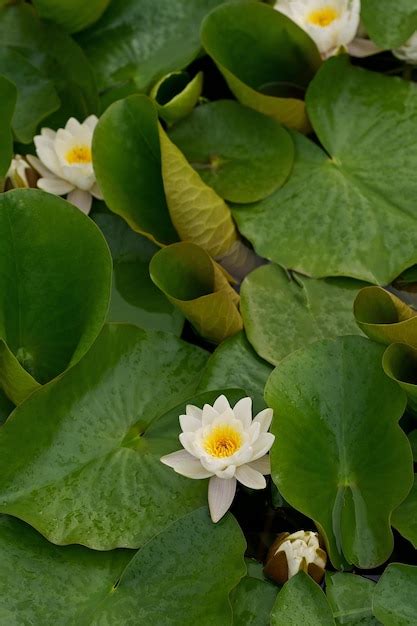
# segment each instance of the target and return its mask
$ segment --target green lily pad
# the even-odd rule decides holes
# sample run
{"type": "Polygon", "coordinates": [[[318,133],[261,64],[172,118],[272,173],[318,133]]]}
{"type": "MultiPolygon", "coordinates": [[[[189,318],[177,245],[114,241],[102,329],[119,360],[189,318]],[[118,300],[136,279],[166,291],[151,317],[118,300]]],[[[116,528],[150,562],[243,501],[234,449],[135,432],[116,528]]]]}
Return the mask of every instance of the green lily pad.
{"type": "Polygon", "coordinates": [[[0,339],[4,340],[0,353],[3,386],[5,373],[9,371],[15,392],[8,396],[17,403],[21,401],[18,376],[26,388],[34,380],[43,384],[77,362],[87,351],[99,333],[106,317],[109,299],[111,275],[111,258],[104,239],[95,225],[77,209],[62,199],[37,190],[19,189],[0,195],[0,239],[2,251],[0,292],[8,294],[1,307],[0,339]]]}
{"type": "Polygon", "coordinates": [[[133,79],[137,89],[145,91],[158,79],[170,72],[183,69],[198,55],[200,49],[199,30],[202,19],[213,8],[220,4],[223,0],[157,0],[113,0],[108,9],[99,21],[78,36],[78,40],[88,56],[95,71],[100,91],[133,79]]]}
{"type": "Polygon", "coordinates": [[[268,115],[290,127],[306,132],[309,128],[303,97],[303,91],[322,62],[316,46],[307,34],[288,18],[267,5],[249,1],[226,4],[214,10],[207,16],[202,25],[201,37],[204,48],[214,61],[226,80],[230,89],[241,103],[268,115]]]}
{"type": "Polygon", "coordinates": [[[88,3],[83,0],[68,0],[64,3],[58,0],[34,0],[33,4],[42,18],[49,20],[61,26],[67,31],[71,33],[79,31],[89,26],[99,19],[109,4],[111,0],[88,0],[88,3]]]}
{"type": "Polygon", "coordinates": [[[192,114],[174,127],[168,134],[206,184],[213,188],[220,196],[229,201],[240,203],[254,202],[268,196],[285,182],[291,172],[294,155],[294,146],[289,133],[276,121],[229,99],[205,104],[195,109],[192,114]]]}
{"type": "Polygon", "coordinates": [[[241,317],[238,309],[239,297],[230,285],[224,273],[204,250],[192,243],[182,242],[161,249],[152,259],[150,265],[150,274],[153,281],[174,305],[179,309],[195,328],[200,335],[213,342],[220,343],[225,339],[241,330],[243,326],[241,317]]]}
{"type": "Polygon", "coordinates": [[[417,377],[416,373],[417,359],[417,349],[404,344],[397,343],[389,346],[386,350],[383,356],[383,367],[386,374],[391,378],[397,382],[407,395],[408,403],[412,411],[417,412],[417,377]]]}
{"type": "Polygon", "coordinates": [[[187,72],[172,72],[160,80],[153,88],[151,92],[151,96],[156,104],[159,115],[169,126],[189,115],[196,105],[201,95],[203,84],[203,73],[199,72],[191,81],[187,72]]]}
{"type": "Polygon", "coordinates": [[[376,626],[381,623],[373,616],[372,609],[372,598],[375,587],[374,582],[361,576],[347,573],[336,573],[334,574],[326,574],[326,592],[327,598],[331,607],[336,624],[349,624],[352,626],[376,626]]]}
{"type": "Polygon", "coordinates": [[[245,572],[243,556],[245,542],[238,525],[230,514],[216,526],[211,523],[205,509],[200,509],[173,523],[168,529],[152,538],[143,548],[136,552],[124,550],[97,552],[79,546],[59,547],[53,546],[26,525],[7,516],[0,517],[0,542],[2,557],[0,565],[2,584],[0,595],[0,621],[9,626],[19,626],[23,623],[95,626],[105,623],[109,626],[132,626],[155,623],[159,626],[231,625],[232,617],[228,594],[245,572]],[[227,545],[227,550],[217,549],[227,545]]]}
{"type": "Polygon", "coordinates": [[[265,407],[263,396],[265,384],[272,370],[271,366],[257,355],[247,340],[245,333],[241,331],[221,343],[210,357],[203,372],[198,389],[202,391],[224,388],[236,388],[243,389],[247,395],[252,397],[256,406],[256,410],[261,410],[265,407]]]}
{"type": "Polygon", "coordinates": [[[416,262],[417,238],[417,180],[414,174],[417,163],[417,145],[413,139],[417,131],[417,92],[413,84],[350,66],[346,55],[326,61],[307,92],[307,112],[324,150],[306,138],[295,134],[295,162],[292,176],[285,186],[260,203],[235,208],[234,215],[240,230],[253,244],[259,254],[281,265],[314,277],[344,275],[374,283],[388,284],[406,268],[416,262]]]}
{"type": "Polygon", "coordinates": [[[335,626],[335,622],[333,618],[331,610],[325,595],[321,589],[308,575],[301,571],[287,582],[280,591],[277,598],[271,614],[271,626],[299,626],[303,624],[310,626],[335,626]]]}
{"type": "Polygon", "coordinates": [[[248,338],[258,354],[275,366],[288,354],[320,339],[331,338],[348,334],[359,334],[353,314],[353,302],[362,283],[348,279],[335,279],[317,280],[298,275],[291,278],[281,267],[274,265],[265,265],[250,273],[243,283],[241,290],[241,311],[248,338]]]}
{"type": "MultiPolygon", "coordinates": [[[[145,331],[126,324],[105,326],[98,339],[83,359],[63,376],[34,394],[16,410],[0,431],[0,510],[27,521],[55,544],[80,543],[96,549],[111,549],[115,547],[138,547],[177,518],[204,504],[207,496],[204,481],[190,480],[178,475],[160,462],[160,457],[179,448],[179,416],[184,409],[184,399],[193,394],[206,359],[205,352],[181,341],[172,335],[153,331],[145,331]]],[[[213,401],[218,394],[212,392],[201,397],[202,402],[213,401]]]]}
{"type": "Polygon", "coordinates": [[[13,136],[11,126],[16,103],[17,93],[15,85],[4,77],[0,75],[0,119],[2,120],[0,128],[0,190],[2,190],[3,180],[9,168],[13,154],[13,136]]]}
{"type": "Polygon", "coordinates": [[[318,342],[285,358],[269,377],[264,396],[275,413],[272,430],[276,437],[271,453],[272,476],[284,498],[295,508],[313,519],[325,537],[327,549],[333,565],[338,568],[348,563],[361,568],[372,568],[381,564],[390,556],[393,546],[393,538],[390,526],[390,514],[406,497],[412,485],[413,475],[410,445],[398,422],[405,409],[405,396],[399,387],[384,374],[381,363],[384,347],[360,337],[345,337],[318,342]]]}
{"type": "Polygon", "coordinates": [[[0,388],[0,425],[2,425],[6,420],[15,407],[13,403],[9,399],[4,392],[0,388]]]}
{"type": "Polygon", "coordinates": [[[378,582],[375,589],[373,600],[373,606],[374,614],[384,626],[414,626],[417,609],[417,567],[408,565],[392,563],[388,566],[378,582]]]}
{"type": "Polygon", "coordinates": [[[387,345],[398,342],[412,345],[417,347],[417,312],[393,294],[377,286],[363,288],[357,295],[354,306],[354,313],[359,328],[373,340],[387,345]]]}
{"type": "Polygon", "coordinates": [[[412,489],[407,497],[393,513],[392,518],[392,524],[405,538],[411,542],[413,546],[417,549],[417,475],[414,476],[414,484],[412,489]]]}
{"type": "Polygon", "coordinates": [[[270,614],[278,592],[278,588],[269,582],[246,576],[233,591],[230,598],[233,611],[233,626],[270,626],[270,614]]]}
{"type": "Polygon", "coordinates": [[[112,322],[128,322],[145,329],[162,330],[180,336],[183,328],[184,318],[178,309],[172,305],[151,280],[149,273],[149,262],[159,248],[150,241],[131,230],[124,220],[115,215],[100,213],[94,216],[94,220],[101,230],[109,245],[113,260],[113,271],[112,292],[107,321],[112,322]]]}
{"type": "Polygon", "coordinates": [[[417,29],[417,8],[414,0],[396,0],[394,4],[391,0],[361,0],[361,16],[367,31],[374,42],[382,48],[395,48],[401,46],[417,29]]]}
{"type": "Polygon", "coordinates": [[[148,97],[140,95],[133,95],[110,106],[102,116],[95,130],[93,141],[93,156],[95,173],[106,203],[111,210],[125,219],[132,229],[146,236],[155,242],[166,243],[176,241],[178,237],[172,224],[165,198],[161,172],[161,161],[158,130],[158,119],[155,107],[148,97]]]}

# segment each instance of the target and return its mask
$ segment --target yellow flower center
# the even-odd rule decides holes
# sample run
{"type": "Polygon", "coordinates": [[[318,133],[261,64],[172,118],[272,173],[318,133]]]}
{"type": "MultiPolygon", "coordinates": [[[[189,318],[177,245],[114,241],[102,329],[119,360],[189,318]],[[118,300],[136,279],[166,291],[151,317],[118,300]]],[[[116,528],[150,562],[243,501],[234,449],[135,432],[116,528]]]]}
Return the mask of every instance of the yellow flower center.
{"type": "Polygon", "coordinates": [[[91,163],[92,159],[91,147],[84,145],[80,145],[78,146],[73,146],[66,154],[66,159],[69,164],[86,164],[91,163]]]}
{"type": "Polygon", "coordinates": [[[204,440],[204,447],[207,453],[214,457],[221,458],[228,457],[234,454],[241,446],[243,441],[242,438],[241,433],[231,426],[229,425],[217,425],[204,440]]]}
{"type": "Polygon", "coordinates": [[[330,6],[325,6],[320,9],[311,12],[308,17],[308,21],[312,24],[316,26],[323,27],[327,27],[335,20],[339,17],[338,11],[334,8],[330,6]]]}

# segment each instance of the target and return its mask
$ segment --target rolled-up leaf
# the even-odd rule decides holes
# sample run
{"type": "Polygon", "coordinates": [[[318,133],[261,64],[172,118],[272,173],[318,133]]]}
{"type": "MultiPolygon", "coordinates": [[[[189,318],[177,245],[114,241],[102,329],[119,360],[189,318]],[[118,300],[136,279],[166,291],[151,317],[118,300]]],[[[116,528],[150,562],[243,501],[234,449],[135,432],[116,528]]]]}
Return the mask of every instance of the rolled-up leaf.
{"type": "Polygon", "coordinates": [[[408,344],[417,347],[417,312],[393,294],[378,286],[364,287],[356,297],[354,305],[354,312],[357,324],[364,333],[373,340],[387,345],[398,342],[408,344]]]}
{"type": "Polygon", "coordinates": [[[178,307],[195,328],[199,334],[211,341],[218,343],[242,329],[243,323],[238,309],[239,297],[230,285],[223,271],[210,257],[203,249],[190,242],[181,242],[164,248],[157,252],[150,264],[150,273],[153,281],[165,294],[172,303],[178,307]]]}
{"type": "Polygon", "coordinates": [[[191,81],[187,72],[172,72],[158,81],[151,91],[151,98],[155,101],[159,115],[170,125],[189,115],[196,105],[201,95],[203,84],[203,73],[199,72],[191,81]]]}
{"type": "Polygon", "coordinates": [[[417,412],[417,349],[403,343],[396,343],[388,347],[383,356],[383,366],[385,373],[398,383],[402,389],[406,392],[409,406],[414,412],[417,412]]]}

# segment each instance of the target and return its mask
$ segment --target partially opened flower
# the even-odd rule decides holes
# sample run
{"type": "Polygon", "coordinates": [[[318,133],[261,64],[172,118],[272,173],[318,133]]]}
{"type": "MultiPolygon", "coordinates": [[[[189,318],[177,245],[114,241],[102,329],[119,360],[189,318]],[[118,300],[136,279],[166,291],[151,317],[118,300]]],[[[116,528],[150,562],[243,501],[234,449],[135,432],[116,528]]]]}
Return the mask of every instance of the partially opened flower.
{"type": "Polygon", "coordinates": [[[392,51],[397,58],[406,62],[413,65],[417,65],[417,30],[402,46],[392,51]]]}
{"type": "Polygon", "coordinates": [[[10,182],[11,186],[14,188],[28,188],[31,186],[28,177],[28,173],[31,172],[35,174],[29,164],[25,159],[25,158],[18,154],[16,154],[12,159],[8,172],[6,173],[6,177],[10,182]]]}
{"type": "Polygon", "coordinates": [[[326,58],[338,52],[341,47],[347,47],[354,39],[358,29],[360,18],[360,0],[277,0],[274,8],[280,12],[286,15],[306,32],[316,44],[322,56],[326,58]]]}
{"type": "Polygon", "coordinates": [[[252,489],[263,489],[266,485],[265,475],[270,474],[270,462],[267,454],[274,441],[274,435],[268,432],[273,414],[272,408],[263,410],[252,420],[252,400],[248,397],[239,400],[232,410],[226,397],[222,395],[211,405],[205,403],[203,410],[190,404],[186,408],[186,414],[179,417],[182,431],[179,438],[184,449],[167,455],[161,458],[161,462],[171,467],[178,473],[189,478],[200,479],[210,478],[208,493],[209,508],[213,522],[219,521],[228,510],[234,498],[237,481],[252,489]]]}
{"type": "Polygon", "coordinates": [[[279,584],[283,584],[301,570],[308,574],[319,584],[324,576],[327,559],[327,555],[320,544],[318,533],[310,531],[303,531],[301,530],[291,534],[287,533],[280,534],[270,548],[268,553],[264,571],[267,576],[279,584]]]}
{"type": "Polygon", "coordinates": [[[96,182],[92,160],[92,140],[95,127],[98,121],[97,116],[91,115],[83,123],[79,123],[75,118],[70,118],[64,129],[58,129],[56,132],[47,128],[43,128],[40,135],[35,136],[34,140],[37,156],[28,155],[28,160],[41,176],[38,181],[38,187],[52,194],[67,196],[67,200],[88,214],[91,208],[92,196],[102,200],[101,193],[96,182]]]}

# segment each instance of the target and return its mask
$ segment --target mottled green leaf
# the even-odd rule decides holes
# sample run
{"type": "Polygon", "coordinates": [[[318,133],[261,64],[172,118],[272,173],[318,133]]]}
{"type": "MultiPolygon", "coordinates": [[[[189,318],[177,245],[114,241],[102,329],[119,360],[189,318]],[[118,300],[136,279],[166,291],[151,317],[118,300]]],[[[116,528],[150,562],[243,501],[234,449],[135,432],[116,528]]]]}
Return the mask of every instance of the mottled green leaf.
{"type": "Polygon", "coordinates": [[[249,1],[226,4],[211,12],[203,22],[201,36],[204,47],[224,76],[232,92],[241,103],[268,115],[290,127],[306,132],[309,128],[303,100],[303,90],[320,65],[321,59],[315,44],[303,30],[285,16],[267,5],[249,1]]]}
{"type": "Polygon", "coordinates": [[[314,129],[324,148],[299,135],[294,135],[296,153],[293,173],[287,184],[264,201],[235,209],[234,214],[240,230],[253,243],[257,253],[281,265],[315,277],[345,275],[375,283],[388,284],[406,268],[416,262],[417,238],[417,179],[414,174],[417,163],[417,144],[413,141],[417,131],[417,90],[414,84],[349,66],[347,57],[343,55],[327,61],[314,79],[307,93],[307,110],[314,129]]]}
{"type": "Polygon", "coordinates": [[[148,97],[140,95],[134,95],[122,100],[115,102],[102,116],[95,130],[93,141],[93,156],[95,172],[106,203],[111,210],[124,218],[132,229],[157,242],[168,243],[178,239],[170,218],[165,198],[161,172],[161,160],[158,130],[158,120],[155,107],[148,97]]]}
{"type": "Polygon", "coordinates": [[[417,480],[415,475],[414,480],[414,484],[412,489],[407,497],[393,513],[392,518],[392,526],[397,529],[400,533],[402,535],[413,544],[414,548],[417,548],[417,480]]]}
{"type": "Polygon", "coordinates": [[[151,96],[155,101],[159,115],[170,125],[189,115],[196,105],[201,95],[203,84],[203,73],[199,72],[191,81],[187,72],[172,72],[160,80],[153,88],[151,92],[151,96]]]}
{"type": "MultiPolygon", "coordinates": [[[[206,360],[204,351],[183,342],[170,334],[142,330],[126,324],[106,326],[86,356],[65,374],[36,392],[16,410],[0,431],[0,510],[27,521],[50,540],[57,544],[78,543],[97,549],[111,549],[115,547],[138,547],[174,520],[203,504],[207,496],[204,481],[195,481],[184,478],[162,464],[160,457],[179,448],[178,435],[180,431],[178,417],[184,409],[184,403],[177,405],[193,393],[206,360]]],[[[202,401],[212,402],[216,394],[211,393],[201,397],[202,401]]]]}
{"type": "Polygon", "coordinates": [[[230,285],[222,270],[203,249],[192,243],[182,242],[161,249],[153,258],[150,264],[150,270],[151,278],[172,303],[175,304],[201,335],[214,342],[219,343],[242,329],[242,320],[238,309],[239,297],[230,285]]]}
{"type": "Polygon", "coordinates": [[[417,8],[415,0],[397,0],[394,2],[391,0],[361,0],[361,16],[367,31],[372,39],[382,48],[393,48],[398,47],[406,41],[413,33],[417,28],[417,8]]]}
{"type": "Polygon", "coordinates": [[[287,582],[280,591],[277,598],[271,614],[271,626],[299,626],[303,625],[314,626],[335,626],[335,622],[333,618],[331,609],[322,590],[308,575],[301,571],[287,582]]]}
{"type": "Polygon", "coordinates": [[[246,576],[233,591],[230,598],[233,612],[233,626],[270,626],[270,613],[278,592],[278,588],[274,585],[268,582],[246,576]]]}
{"type": "Polygon", "coordinates": [[[370,580],[358,575],[344,573],[326,574],[326,575],[326,595],[333,612],[333,616],[335,620],[336,624],[349,624],[352,626],[376,626],[381,623],[372,615],[372,597],[375,587],[375,583],[370,580]]]}
{"type": "Polygon", "coordinates": [[[61,26],[70,33],[79,31],[89,26],[99,19],[109,4],[110,0],[74,0],[65,0],[65,3],[60,0],[34,0],[33,3],[42,18],[53,21],[61,26]]]}
{"type": "Polygon", "coordinates": [[[360,337],[345,337],[321,341],[287,356],[272,373],[266,385],[265,397],[275,414],[272,430],[276,437],[271,453],[272,476],[284,498],[294,507],[314,520],[324,535],[329,555],[335,568],[350,563],[362,568],[372,568],[381,564],[390,556],[393,546],[393,538],[390,526],[390,514],[406,497],[412,485],[413,475],[411,450],[406,436],[398,424],[405,407],[405,397],[401,389],[383,373],[381,362],[384,347],[360,337]]]}
{"type": "Polygon", "coordinates": [[[0,190],[2,190],[3,181],[10,165],[13,153],[13,145],[12,120],[16,103],[17,93],[15,85],[11,81],[0,75],[0,117],[1,121],[0,130],[0,190]]]}
{"type": "Polygon", "coordinates": [[[277,365],[279,361],[293,351],[320,339],[331,338],[348,334],[359,334],[353,315],[353,301],[362,283],[348,279],[335,279],[317,280],[298,275],[291,277],[281,268],[275,265],[265,265],[251,273],[243,282],[241,292],[241,310],[246,332],[249,340],[258,354],[272,364],[277,365]]]}
{"type": "Polygon", "coordinates": [[[220,196],[229,201],[245,203],[259,200],[269,195],[284,183],[288,177],[292,168],[294,152],[293,142],[288,132],[276,121],[242,105],[231,100],[222,100],[202,105],[195,109],[192,114],[174,127],[169,135],[207,185],[211,186],[220,196]]]}
{"type": "Polygon", "coordinates": [[[373,606],[374,614],[384,626],[415,626],[417,610],[417,567],[414,566],[391,563],[387,568],[378,582],[375,589],[373,600],[373,606]]]}
{"type": "Polygon", "coordinates": [[[2,557],[0,564],[2,583],[0,594],[0,622],[9,626],[19,626],[23,624],[44,624],[96,626],[104,624],[111,626],[133,626],[149,624],[160,626],[231,626],[232,616],[228,595],[244,573],[243,555],[245,544],[241,531],[232,516],[227,516],[220,524],[212,525],[205,509],[200,509],[178,520],[163,532],[154,536],[143,548],[136,552],[124,550],[97,552],[78,546],[60,547],[53,546],[23,523],[4,516],[0,518],[0,542],[2,557]],[[227,546],[227,551],[218,547],[227,546]]]}

